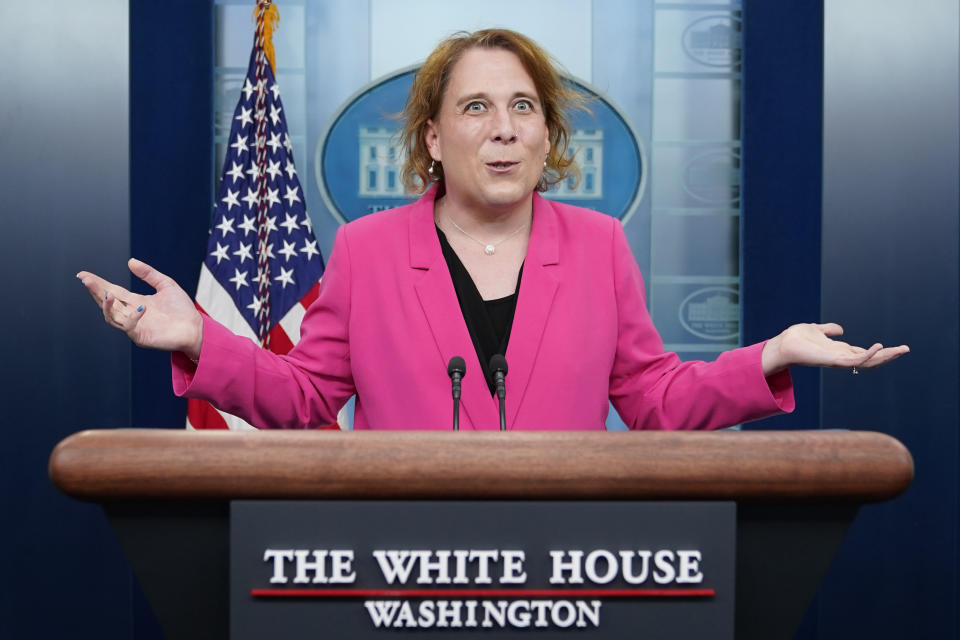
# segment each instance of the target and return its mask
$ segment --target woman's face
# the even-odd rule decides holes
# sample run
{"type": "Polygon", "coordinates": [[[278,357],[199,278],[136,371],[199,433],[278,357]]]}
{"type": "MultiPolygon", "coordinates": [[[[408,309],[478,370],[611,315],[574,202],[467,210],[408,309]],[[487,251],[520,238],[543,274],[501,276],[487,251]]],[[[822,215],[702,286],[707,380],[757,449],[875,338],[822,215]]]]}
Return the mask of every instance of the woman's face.
{"type": "Polygon", "coordinates": [[[489,211],[506,211],[528,199],[538,183],[549,148],[548,133],[542,106],[532,80],[515,54],[506,50],[474,48],[466,51],[453,67],[438,115],[427,123],[426,141],[431,157],[443,165],[446,192],[451,201],[464,207],[489,211]]]}

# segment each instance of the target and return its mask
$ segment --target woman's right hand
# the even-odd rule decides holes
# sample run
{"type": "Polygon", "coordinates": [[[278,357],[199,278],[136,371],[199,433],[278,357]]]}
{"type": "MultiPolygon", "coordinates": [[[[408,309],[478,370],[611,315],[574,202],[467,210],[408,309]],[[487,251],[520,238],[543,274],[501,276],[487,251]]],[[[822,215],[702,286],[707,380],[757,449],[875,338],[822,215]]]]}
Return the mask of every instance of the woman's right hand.
{"type": "Polygon", "coordinates": [[[128,267],[133,274],[153,287],[157,292],[147,296],[136,294],[86,271],[79,272],[77,276],[100,307],[107,323],[126,333],[133,342],[141,347],[182,352],[195,361],[199,359],[202,340],[202,318],[192,299],[175,281],[141,261],[131,258],[128,262],[128,267]]]}

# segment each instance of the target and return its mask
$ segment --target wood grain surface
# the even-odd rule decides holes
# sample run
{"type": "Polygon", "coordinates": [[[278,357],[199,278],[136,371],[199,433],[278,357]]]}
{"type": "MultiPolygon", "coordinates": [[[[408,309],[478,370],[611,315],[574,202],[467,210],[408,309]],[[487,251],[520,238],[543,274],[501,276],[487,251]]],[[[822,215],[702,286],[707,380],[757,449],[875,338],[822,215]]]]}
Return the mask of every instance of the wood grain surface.
{"type": "Polygon", "coordinates": [[[103,502],[146,499],[193,500],[252,499],[598,499],[784,501],[876,501],[895,497],[910,485],[913,475],[913,457],[899,441],[881,433],[844,431],[598,432],[384,432],[288,431],[225,432],[142,429],[80,431],[59,443],[51,455],[49,469],[53,483],[65,493],[83,500],[103,502]]]}

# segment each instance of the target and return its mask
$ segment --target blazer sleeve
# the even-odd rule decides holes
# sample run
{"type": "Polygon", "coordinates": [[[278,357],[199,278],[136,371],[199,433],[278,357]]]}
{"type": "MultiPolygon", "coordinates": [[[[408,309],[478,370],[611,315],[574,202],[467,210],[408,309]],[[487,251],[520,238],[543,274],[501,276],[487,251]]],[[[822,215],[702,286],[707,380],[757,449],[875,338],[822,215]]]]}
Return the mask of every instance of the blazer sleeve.
{"type": "Polygon", "coordinates": [[[349,343],[349,330],[351,279],[350,253],[343,226],[336,235],[330,258],[321,281],[317,298],[307,310],[301,325],[301,340],[287,355],[280,356],[261,348],[251,340],[236,335],[209,317],[203,316],[203,338],[200,357],[196,365],[181,353],[172,354],[172,372],[174,392],[179,396],[206,400],[221,410],[238,416],[260,428],[311,428],[335,422],[338,411],[355,391],[351,370],[349,343]]]}
{"type": "Polygon", "coordinates": [[[762,372],[761,355],[764,342],[724,352],[713,362],[682,362],[676,354],[664,352],[662,341],[647,311],[641,273],[628,245],[621,225],[615,223],[612,235],[611,257],[613,264],[618,323],[616,354],[610,377],[610,399],[625,422],[631,429],[715,429],[794,410],[792,382],[788,370],[765,378],[762,372]]]}

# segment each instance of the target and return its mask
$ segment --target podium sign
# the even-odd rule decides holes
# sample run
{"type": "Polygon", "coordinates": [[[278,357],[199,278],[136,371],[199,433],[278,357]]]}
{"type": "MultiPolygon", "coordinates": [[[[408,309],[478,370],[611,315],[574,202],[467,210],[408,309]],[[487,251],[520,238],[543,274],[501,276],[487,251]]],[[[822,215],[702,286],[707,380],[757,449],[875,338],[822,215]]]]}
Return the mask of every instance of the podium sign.
{"type": "Polygon", "coordinates": [[[232,501],[230,511],[230,638],[239,640],[285,637],[334,638],[379,638],[420,634],[430,638],[559,638],[732,639],[734,626],[734,583],[736,508],[733,502],[526,501],[232,501]]]}

